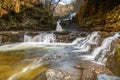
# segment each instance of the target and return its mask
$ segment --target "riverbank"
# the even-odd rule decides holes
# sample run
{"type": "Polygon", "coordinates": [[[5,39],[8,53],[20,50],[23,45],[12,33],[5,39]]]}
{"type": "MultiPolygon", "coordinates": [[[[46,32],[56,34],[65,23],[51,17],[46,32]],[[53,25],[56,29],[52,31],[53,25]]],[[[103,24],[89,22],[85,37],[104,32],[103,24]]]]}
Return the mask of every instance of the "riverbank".
{"type": "Polygon", "coordinates": [[[98,1],[92,0],[85,0],[87,1],[83,1],[80,5],[79,10],[76,16],[73,21],[80,26],[81,28],[89,30],[94,30],[109,31],[120,31],[120,18],[119,14],[120,10],[120,3],[116,0],[115,1],[109,0],[104,1],[104,0],[103,1],[99,0],[98,1]],[[82,25],[84,27],[81,27],[82,25]]]}
{"type": "Polygon", "coordinates": [[[35,31],[46,31],[55,30],[56,26],[56,20],[51,11],[43,6],[42,4],[35,4],[35,5],[29,8],[26,8],[25,10],[18,12],[20,13],[12,12],[12,11],[8,13],[7,14],[2,16],[0,19],[0,31],[23,31],[21,30],[28,31],[30,30],[35,31]]]}
{"type": "MultiPolygon", "coordinates": [[[[58,79],[63,79],[67,80],[66,78],[68,78],[68,80],[77,80],[83,79],[84,80],[88,80],[93,79],[91,80],[96,80],[98,75],[102,74],[106,74],[111,76],[116,75],[113,70],[110,69],[110,66],[106,66],[105,64],[107,56],[110,55],[118,43],[116,43],[119,39],[119,33],[111,32],[102,32],[98,31],[90,32],[80,32],[60,33],[62,34],[55,32],[20,32],[13,31],[9,32],[4,32],[3,35],[13,36],[11,39],[15,39],[22,40],[21,42],[14,41],[10,43],[10,39],[9,37],[5,37],[8,42],[7,44],[5,43],[1,46],[0,47],[0,59],[3,61],[0,61],[1,65],[0,69],[1,73],[0,79],[31,79],[36,80],[43,79],[41,80],[51,79],[49,80],[58,79]],[[100,52],[104,51],[103,52],[107,51],[107,52],[103,54],[100,52]],[[94,53],[94,49],[95,51],[98,49],[100,50],[94,53]],[[24,36],[19,36],[19,35],[23,35],[24,36]],[[13,59],[11,58],[16,57],[13,59]],[[105,44],[107,45],[102,45],[105,44]]],[[[114,77],[110,78],[114,80],[113,78],[114,77]]],[[[1,35],[2,33],[3,32],[0,32],[1,35]]],[[[2,39],[4,42],[6,41],[2,39]]],[[[118,63],[113,62],[116,64],[118,63]]],[[[112,65],[111,63],[108,64],[112,65]]],[[[117,65],[116,68],[117,70],[117,65]]]]}

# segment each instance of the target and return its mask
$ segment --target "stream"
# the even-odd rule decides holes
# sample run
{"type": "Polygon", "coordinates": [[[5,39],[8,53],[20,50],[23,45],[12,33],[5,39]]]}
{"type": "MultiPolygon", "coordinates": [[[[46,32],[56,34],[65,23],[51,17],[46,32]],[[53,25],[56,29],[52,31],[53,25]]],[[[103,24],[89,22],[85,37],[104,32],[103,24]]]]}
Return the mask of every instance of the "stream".
{"type": "MultiPolygon", "coordinates": [[[[43,70],[44,70],[44,66],[43,69],[41,71],[41,65],[42,66],[45,65],[50,69],[59,69],[66,72],[71,75],[72,80],[79,80],[78,75],[79,74],[78,70],[74,68],[74,65],[77,63],[75,62],[86,61],[93,63],[97,65],[105,66],[105,65],[107,58],[105,55],[107,52],[112,53],[114,50],[111,44],[120,37],[120,32],[115,32],[113,33],[109,36],[102,39],[100,33],[103,33],[99,31],[94,31],[92,32],[91,32],[85,36],[80,36],[73,40],[73,41],[65,43],[66,42],[57,42],[57,38],[55,33],[51,32],[41,32],[38,34],[33,36],[29,35],[26,33],[24,34],[24,38],[23,42],[7,44],[0,46],[0,73],[0,79],[3,80],[36,80],[33,78],[35,78],[41,74],[38,73],[43,70]]],[[[78,33],[81,34],[81,32],[78,33]]]]}
{"type": "MultiPolygon", "coordinates": [[[[103,5],[106,4],[109,6],[113,4],[109,5],[108,1],[103,2],[102,7],[101,4],[97,8],[97,5],[94,6],[94,5],[88,1],[84,0],[41,0],[35,1],[41,1],[40,5],[33,0],[33,1],[28,0],[24,1],[18,1],[14,0],[15,4],[11,3],[13,4],[7,6],[3,6],[6,5],[10,2],[6,0],[4,1],[6,2],[2,1],[1,3],[5,2],[0,5],[2,11],[0,15],[6,14],[8,10],[11,13],[6,17],[4,17],[3,18],[3,22],[1,19],[3,26],[4,27],[5,23],[7,25],[5,28],[6,30],[4,31],[0,31],[0,80],[120,80],[120,77],[116,76],[114,70],[113,73],[107,64],[108,58],[112,59],[111,56],[115,54],[115,49],[119,46],[118,41],[120,44],[120,31],[118,32],[93,31],[90,31],[95,29],[95,26],[93,29],[89,30],[90,28],[86,26],[89,25],[94,25],[93,22],[97,22],[98,26],[100,24],[100,29],[97,30],[102,30],[101,26],[105,24],[107,24],[106,25],[102,27],[105,28],[110,21],[110,24],[108,25],[114,26],[118,26],[118,21],[120,20],[120,16],[116,17],[119,11],[118,12],[117,11],[115,16],[111,15],[114,11],[110,12],[110,14],[108,14],[110,10],[108,9],[107,14],[106,16],[106,12],[102,17],[106,19],[98,20],[99,19],[89,21],[89,20],[82,19],[82,15],[83,16],[87,17],[90,13],[90,15],[96,14],[93,12],[100,12],[100,13],[101,15],[103,10],[104,12],[103,5]],[[83,20],[84,21],[80,23],[85,23],[83,22],[88,21],[85,25],[81,24],[87,30],[83,31],[81,30],[85,30],[75,23],[81,21],[83,20]],[[14,17],[13,17],[15,13],[13,12],[12,13],[12,9],[11,5],[13,6],[13,11],[15,7],[16,12],[19,12],[19,6],[20,8],[20,15],[18,15],[18,19],[16,15],[15,16],[15,20],[14,17]],[[53,12],[47,15],[54,19],[46,20],[50,17],[45,16],[41,17],[42,15],[40,14],[45,14],[49,11],[46,10],[50,10],[53,12]],[[90,6],[93,11],[87,10],[86,6],[87,7],[89,7],[88,3],[93,6],[90,6]],[[25,28],[29,28],[37,30],[35,31],[29,31],[25,28]],[[16,26],[17,31],[6,31],[10,28],[10,30],[14,30],[15,27],[13,27],[16,26]],[[108,20],[110,15],[114,17],[116,20],[110,18],[111,21],[108,20]],[[21,24],[24,29],[19,29],[22,30],[26,30],[24,31],[18,31],[19,27],[21,28],[21,24]],[[75,21],[75,15],[79,20],[79,16],[82,20],[75,21]],[[55,26],[50,26],[55,24],[54,17],[56,21],[57,19],[56,25],[56,29],[55,31],[55,26]],[[23,7],[27,8],[26,11],[27,12],[21,11],[23,7]],[[81,9],[82,10],[80,16],[79,14],[79,9],[81,9]],[[40,30],[44,30],[42,27],[46,29],[45,30],[45,31],[38,31],[40,30]],[[45,8],[46,6],[45,12],[41,10],[45,8]],[[23,12],[24,16],[20,16],[23,12]],[[28,10],[30,6],[31,11],[28,10]],[[46,25],[41,25],[41,23],[45,24],[46,25]],[[114,23],[116,25],[110,25],[114,23]],[[54,30],[52,30],[52,27],[54,27],[54,30]],[[5,18],[5,22],[4,24],[4,18],[5,18]],[[13,26],[9,26],[9,25],[13,25],[15,25],[13,26]],[[50,29],[52,31],[47,31],[50,29]],[[33,11],[33,14],[30,13],[33,11]],[[96,8],[100,9],[100,11],[96,8]],[[88,14],[84,13],[88,12],[88,14]],[[19,25],[17,24],[22,23],[19,25]],[[31,2],[30,4],[28,3],[31,2]],[[16,20],[19,19],[21,20],[16,20]],[[11,21],[10,23],[8,22],[11,21]],[[100,20],[99,24],[98,23],[100,20]],[[49,23],[48,25],[46,24],[49,23]]],[[[93,3],[98,4],[99,0],[98,2],[93,3]]],[[[114,27],[110,27],[110,31],[112,28],[114,27]]],[[[110,59],[111,63],[113,62],[110,59]]],[[[94,16],[93,19],[95,19],[94,16]]],[[[95,16],[96,17],[99,15],[95,16]]]]}

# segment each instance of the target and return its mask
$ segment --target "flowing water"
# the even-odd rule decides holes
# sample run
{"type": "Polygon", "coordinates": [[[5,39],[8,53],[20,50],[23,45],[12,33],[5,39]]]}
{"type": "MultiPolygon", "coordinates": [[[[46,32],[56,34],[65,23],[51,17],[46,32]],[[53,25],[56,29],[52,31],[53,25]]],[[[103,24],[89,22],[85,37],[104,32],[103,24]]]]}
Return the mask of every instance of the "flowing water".
{"type": "MultiPolygon", "coordinates": [[[[52,68],[56,68],[64,70],[71,74],[73,74],[75,71],[72,66],[74,65],[74,61],[79,58],[79,59],[84,60],[91,60],[91,62],[94,62],[101,63],[105,56],[105,53],[111,50],[111,44],[112,42],[120,37],[120,33],[118,32],[114,33],[114,35],[109,36],[102,40],[102,42],[98,41],[101,39],[100,31],[95,31],[83,37],[81,36],[80,38],[80,36],[71,42],[69,43],[65,43],[57,42],[56,34],[55,34],[52,32],[41,32],[36,35],[32,35],[32,36],[26,33],[24,35],[24,42],[14,44],[9,44],[1,46],[0,47],[0,61],[1,68],[0,66],[0,72],[2,72],[0,75],[0,79],[3,80],[29,80],[34,78],[39,75],[38,73],[43,70],[47,68],[43,66],[45,63],[49,63],[50,64],[52,68]],[[6,68],[2,68],[2,66],[6,66],[6,68]],[[13,62],[13,64],[9,64],[12,62],[13,62]],[[4,61],[6,61],[5,63],[4,65],[4,61]],[[7,54],[8,56],[8,57],[6,56],[7,54]],[[33,71],[34,75],[32,73],[33,71]],[[10,58],[9,60],[7,59],[10,58]],[[3,64],[2,62],[3,60],[3,64]],[[99,56],[100,55],[102,56],[99,56]],[[4,57],[1,57],[2,56],[4,57]]],[[[58,25],[56,26],[60,26],[58,21],[58,25]]],[[[59,31],[64,31],[60,29],[59,31]]],[[[73,78],[75,79],[74,76],[73,78]]]]}
{"type": "Polygon", "coordinates": [[[63,31],[62,26],[61,27],[60,22],[62,21],[58,20],[57,23],[56,31],[61,32],[63,31]]]}
{"type": "Polygon", "coordinates": [[[111,49],[111,45],[112,41],[116,40],[119,36],[120,38],[120,34],[118,33],[117,33],[111,37],[109,37],[105,38],[101,44],[101,46],[95,49],[94,50],[92,53],[92,55],[95,59],[98,55],[102,55],[100,56],[99,57],[98,61],[101,62],[102,62],[103,58],[104,60],[105,55],[107,52],[108,51],[112,50],[111,49]]]}
{"type": "Polygon", "coordinates": [[[33,37],[26,34],[24,36],[24,42],[34,42],[47,43],[54,43],[56,39],[55,35],[52,33],[49,34],[45,33],[39,33],[38,35],[34,36],[33,37]]]}
{"type": "MultiPolygon", "coordinates": [[[[105,65],[107,59],[106,54],[109,53],[114,53],[114,48],[113,50],[112,44],[115,40],[120,39],[120,32],[109,33],[112,34],[106,37],[102,38],[102,35],[99,34],[103,32],[98,31],[94,31],[92,32],[84,32],[89,34],[83,36],[79,36],[75,37],[75,36],[76,35],[72,36],[72,40],[68,39],[70,38],[67,39],[71,41],[65,42],[64,41],[64,36],[63,38],[62,36],[63,42],[60,42],[57,37],[61,37],[53,32],[40,32],[34,35],[30,35],[29,32],[24,33],[23,42],[17,42],[9,44],[5,44],[0,46],[0,80],[37,80],[39,79],[35,79],[40,76],[40,74],[50,68],[51,69],[59,69],[69,73],[71,75],[72,79],[73,80],[81,80],[76,77],[79,76],[77,72],[79,71],[74,68],[75,63],[83,60],[88,61],[89,61],[98,65],[105,65]]],[[[64,30],[60,24],[61,20],[63,21],[72,20],[76,13],[71,13],[68,18],[59,20],[57,22],[56,32],[60,33],[64,32],[64,30]]],[[[99,74],[98,77],[99,80],[113,80],[120,79],[119,77],[109,76],[105,74],[99,74]]],[[[75,0],[67,0],[64,2],[66,3],[60,2],[60,3],[65,5],[66,4],[70,3],[75,0]]],[[[42,0],[43,5],[45,5],[45,0],[42,0]]],[[[52,4],[53,2],[54,4],[56,0],[53,0],[52,4]]],[[[76,33],[80,34],[83,32],[78,32],[76,33]]],[[[80,1],[79,3],[84,0],[79,0],[80,1]]],[[[77,3],[76,5],[78,6],[79,4],[77,3]]],[[[74,35],[74,32],[70,32],[73,33],[74,35]]]]}
{"type": "Polygon", "coordinates": [[[76,13],[76,12],[73,13],[72,13],[67,17],[69,18],[62,19],[62,21],[66,21],[74,19],[72,18],[75,17],[76,13]]]}

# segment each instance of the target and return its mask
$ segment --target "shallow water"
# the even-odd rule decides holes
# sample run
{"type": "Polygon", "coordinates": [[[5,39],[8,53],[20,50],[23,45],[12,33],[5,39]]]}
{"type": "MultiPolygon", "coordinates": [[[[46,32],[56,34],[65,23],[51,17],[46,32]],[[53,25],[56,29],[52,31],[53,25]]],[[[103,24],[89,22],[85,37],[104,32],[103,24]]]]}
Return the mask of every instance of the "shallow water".
{"type": "MultiPolygon", "coordinates": [[[[85,60],[87,57],[87,59],[93,61],[91,62],[96,62],[96,64],[99,64],[95,60],[93,55],[91,52],[98,47],[100,37],[99,33],[101,32],[96,31],[98,32],[93,32],[90,34],[84,37],[80,37],[74,40],[73,42],[69,43],[63,43],[50,41],[51,39],[55,39],[53,35],[49,36],[49,39],[47,36],[45,40],[48,40],[48,42],[44,43],[44,41],[40,39],[40,43],[39,41],[35,42],[34,41],[38,40],[39,37],[31,40],[33,41],[31,42],[30,38],[26,36],[27,39],[25,39],[26,41],[21,43],[2,45],[4,46],[0,46],[0,73],[0,79],[3,80],[29,80],[33,79],[37,77],[49,67],[50,68],[55,68],[63,70],[71,74],[72,78],[75,80],[75,76],[78,75],[77,70],[73,68],[74,64],[77,59],[85,60]],[[72,74],[75,73],[77,74],[72,74]]],[[[114,37],[114,35],[109,38],[111,39],[106,38],[109,42],[109,39],[112,43],[114,37]],[[111,38],[113,39],[112,41],[111,38]]],[[[111,44],[111,43],[108,43],[109,47],[111,44]]],[[[115,38],[117,38],[116,36],[115,38]]],[[[41,36],[40,37],[41,39],[41,36]]]]}

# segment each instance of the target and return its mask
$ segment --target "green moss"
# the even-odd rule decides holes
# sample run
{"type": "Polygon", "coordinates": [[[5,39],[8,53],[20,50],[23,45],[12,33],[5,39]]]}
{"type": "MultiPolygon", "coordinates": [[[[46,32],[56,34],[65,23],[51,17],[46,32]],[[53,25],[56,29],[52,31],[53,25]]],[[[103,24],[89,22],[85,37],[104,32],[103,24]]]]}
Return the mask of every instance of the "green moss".
{"type": "Polygon", "coordinates": [[[77,25],[84,26],[88,26],[92,27],[90,28],[95,27],[95,29],[99,29],[96,27],[101,27],[102,31],[103,30],[112,31],[112,30],[116,31],[120,31],[119,30],[120,23],[119,25],[120,18],[120,14],[119,16],[120,10],[120,2],[111,0],[105,0],[107,1],[101,0],[86,0],[81,4],[80,5],[79,11],[75,18],[75,21],[79,24],[77,25]],[[112,28],[111,30],[110,28],[111,26],[112,28]],[[115,28],[117,29],[112,29],[114,28],[115,28]],[[104,26],[102,27],[100,26],[104,26]]]}
{"type": "Polygon", "coordinates": [[[107,64],[109,65],[107,65],[108,67],[115,75],[120,76],[120,48],[117,48],[114,56],[108,58],[107,64]]]}
{"type": "Polygon", "coordinates": [[[35,5],[36,6],[27,9],[19,13],[16,13],[12,12],[8,14],[3,16],[0,20],[0,25],[2,29],[0,30],[27,30],[25,29],[30,30],[41,30],[41,29],[45,30],[49,29],[51,30],[55,29],[55,26],[56,22],[54,17],[53,16],[51,11],[45,8],[43,8],[42,4],[41,6],[35,5]]]}

